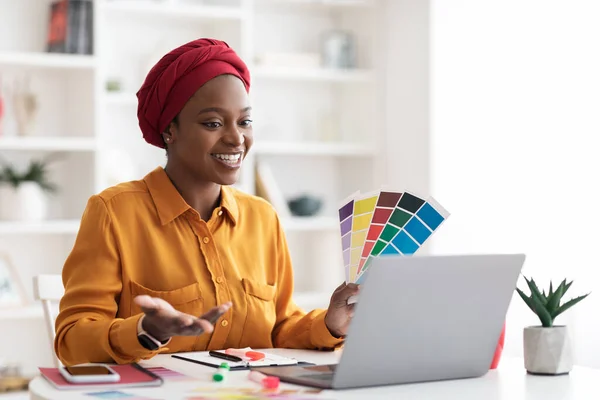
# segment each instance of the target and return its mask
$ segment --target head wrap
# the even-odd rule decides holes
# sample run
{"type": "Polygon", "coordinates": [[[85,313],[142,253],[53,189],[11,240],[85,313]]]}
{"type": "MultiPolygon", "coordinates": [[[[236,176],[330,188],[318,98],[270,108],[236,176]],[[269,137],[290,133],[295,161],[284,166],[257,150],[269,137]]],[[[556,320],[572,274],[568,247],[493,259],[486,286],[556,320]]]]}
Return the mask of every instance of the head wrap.
{"type": "Polygon", "coordinates": [[[189,99],[200,87],[210,80],[220,75],[231,74],[241,79],[248,92],[250,85],[250,75],[246,65],[228,44],[222,41],[211,39],[197,39],[181,46],[169,52],[151,69],[137,94],[138,102],[138,120],[144,139],[149,143],[158,147],[165,148],[162,133],[178,114],[189,99]]]}

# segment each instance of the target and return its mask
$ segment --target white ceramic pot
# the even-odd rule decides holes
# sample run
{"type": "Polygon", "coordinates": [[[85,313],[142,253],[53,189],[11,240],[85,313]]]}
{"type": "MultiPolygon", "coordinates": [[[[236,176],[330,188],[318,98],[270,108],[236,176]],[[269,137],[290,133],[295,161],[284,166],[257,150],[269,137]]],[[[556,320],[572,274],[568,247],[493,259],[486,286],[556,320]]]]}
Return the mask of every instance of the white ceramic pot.
{"type": "Polygon", "coordinates": [[[547,328],[539,326],[525,327],[523,334],[524,354],[524,361],[526,370],[530,373],[535,374],[556,375],[569,373],[573,365],[573,360],[572,349],[569,334],[566,326],[558,326],[547,328]]]}
{"type": "Polygon", "coordinates": [[[44,220],[47,214],[47,198],[42,188],[36,182],[22,182],[16,189],[11,186],[5,185],[0,185],[0,219],[4,220],[19,221],[26,221],[30,222],[44,220]]]}

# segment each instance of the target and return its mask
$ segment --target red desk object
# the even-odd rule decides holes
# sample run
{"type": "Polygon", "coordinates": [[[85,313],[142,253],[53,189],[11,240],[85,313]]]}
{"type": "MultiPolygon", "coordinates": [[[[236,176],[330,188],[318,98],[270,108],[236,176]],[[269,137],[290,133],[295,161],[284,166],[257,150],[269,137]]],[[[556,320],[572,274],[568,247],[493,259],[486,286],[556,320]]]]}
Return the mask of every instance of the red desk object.
{"type": "Polygon", "coordinates": [[[490,369],[496,369],[500,361],[502,353],[505,340],[505,331],[506,325],[504,325],[501,333],[500,337],[492,362],[490,369]]]}
{"type": "Polygon", "coordinates": [[[57,368],[38,368],[45,379],[57,389],[62,390],[94,389],[111,388],[137,387],[150,386],[158,386],[162,385],[163,381],[160,377],[142,367],[137,364],[127,364],[123,365],[110,365],[121,377],[120,381],[108,383],[72,383],[65,380],[59,372],[57,368]]]}

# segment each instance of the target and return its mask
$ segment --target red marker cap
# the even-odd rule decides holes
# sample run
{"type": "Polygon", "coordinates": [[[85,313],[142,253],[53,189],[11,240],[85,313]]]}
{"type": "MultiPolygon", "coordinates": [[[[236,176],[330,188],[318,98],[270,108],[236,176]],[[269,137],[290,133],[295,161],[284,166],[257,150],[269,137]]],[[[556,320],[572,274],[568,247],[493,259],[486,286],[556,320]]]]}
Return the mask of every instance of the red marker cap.
{"type": "Polygon", "coordinates": [[[279,387],[280,379],[277,377],[267,377],[262,380],[262,384],[264,388],[269,389],[276,389],[279,387]]]}

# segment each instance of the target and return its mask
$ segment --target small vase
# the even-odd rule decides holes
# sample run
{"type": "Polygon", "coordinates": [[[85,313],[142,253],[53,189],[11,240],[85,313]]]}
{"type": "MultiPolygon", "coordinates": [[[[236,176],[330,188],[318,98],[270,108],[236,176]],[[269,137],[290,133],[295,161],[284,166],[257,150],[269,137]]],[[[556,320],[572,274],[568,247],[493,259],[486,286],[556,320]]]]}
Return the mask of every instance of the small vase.
{"type": "Polygon", "coordinates": [[[16,188],[6,185],[0,186],[0,219],[4,220],[17,221],[34,222],[44,220],[47,214],[47,201],[46,196],[42,188],[36,182],[23,182],[16,188]]]}
{"type": "Polygon", "coordinates": [[[569,334],[566,326],[557,326],[548,328],[539,326],[525,328],[523,333],[524,359],[525,368],[528,372],[533,374],[554,375],[566,374],[570,372],[573,366],[573,357],[569,334]]]}
{"type": "Polygon", "coordinates": [[[14,107],[16,116],[17,132],[19,136],[31,136],[35,134],[38,106],[37,97],[31,93],[23,93],[14,95],[14,107]]]}

